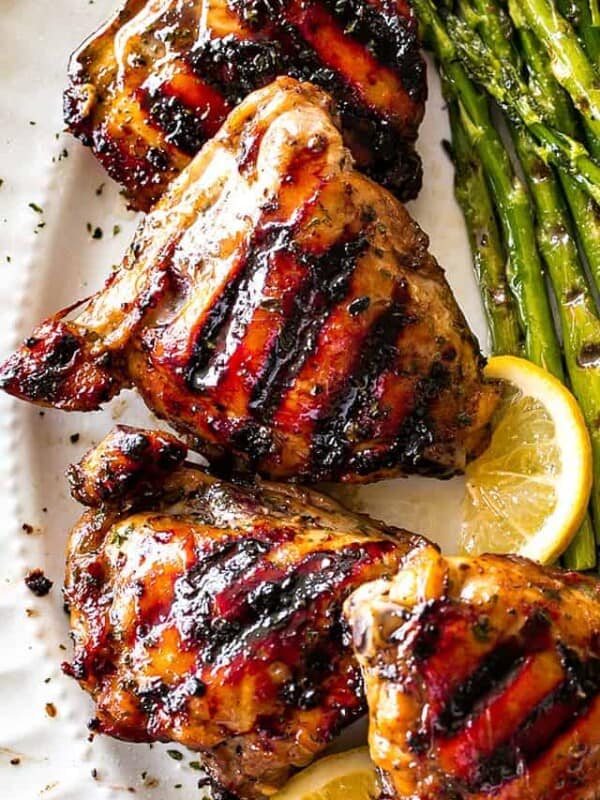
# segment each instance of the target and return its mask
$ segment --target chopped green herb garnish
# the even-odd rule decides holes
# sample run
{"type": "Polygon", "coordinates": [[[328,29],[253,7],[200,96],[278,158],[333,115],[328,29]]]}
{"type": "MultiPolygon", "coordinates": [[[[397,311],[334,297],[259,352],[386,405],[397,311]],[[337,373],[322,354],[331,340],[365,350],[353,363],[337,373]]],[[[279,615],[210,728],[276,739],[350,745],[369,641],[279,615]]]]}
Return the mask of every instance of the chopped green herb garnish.
{"type": "Polygon", "coordinates": [[[115,544],[119,548],[125,543],[128,537],[135,529],[132,524],[121,530],[117,530],[113,532],[111,539],[111,543],[115,544]]]}
{"type": "Polygon", "coordinates": [[[183,760],[183,754],[179,751],[172,749],[170,749],[166,751],[169,756],[173,759],[177,761],[179,761],[183,760]]]}
{"type": "Polygon", "coordinates": [[[37,213],[42,214],[44,213],[43,208],[33,202],[31,202],[28,204],[31,209],[37,213]]]}

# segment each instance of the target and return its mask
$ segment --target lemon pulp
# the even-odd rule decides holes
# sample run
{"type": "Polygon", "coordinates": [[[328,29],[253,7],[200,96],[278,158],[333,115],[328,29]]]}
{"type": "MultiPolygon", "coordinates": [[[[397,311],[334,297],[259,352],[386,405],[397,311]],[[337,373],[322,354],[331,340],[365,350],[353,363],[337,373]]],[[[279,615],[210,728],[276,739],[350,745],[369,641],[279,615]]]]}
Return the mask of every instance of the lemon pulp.
{"type": "Polygon", "coordinates": [[[379,794],[375,770],[366,747],[361,747],[321,759],[295,776],[278,792],[273,796],[272,800],[374,800],[379,794]]]}
{"type": "Polygon", "coordinates": [[[463,520],[459,544],[464,553],[475,555],[485,552],[521,554],[546,563],[555,559],[564,551],[584,518],[591,486],[591,450],[588,433],[579,407],[567,389],[547,372],[525,360],[509,356],[492,358],[486,369],[486,376],[505,381],[505,394],[495,417],[491,441],[487,450],[467,467],[463,520]]]}

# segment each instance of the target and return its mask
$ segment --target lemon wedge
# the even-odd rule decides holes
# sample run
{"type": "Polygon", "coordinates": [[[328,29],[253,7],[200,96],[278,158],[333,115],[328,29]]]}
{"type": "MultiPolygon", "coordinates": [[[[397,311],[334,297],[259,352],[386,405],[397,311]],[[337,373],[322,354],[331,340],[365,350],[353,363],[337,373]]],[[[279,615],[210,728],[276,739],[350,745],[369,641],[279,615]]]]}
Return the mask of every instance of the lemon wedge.
{"type": "Polygon", "coordinates": [[[322,758],[293,777],[271,800],[374,800],[379,793],[374,765],[370,759],[367,747],[361,747],[338,754],[322,758]]]}
{"type": "Polygon", "coordinates": [[[511,356],[500,356],[490,359],[485,370],[485,377],[502,381],[506,389],[496,415],[490,447],[467,467],[463,522],[460,537],[461,549],[470,555],[485,553],[516,553],[544,563],[552,563],[565,550],[584,519],[592,485],[592,459],[590,439],[581,410],[571,393],[551,374],[527,360],[511,356]]]}

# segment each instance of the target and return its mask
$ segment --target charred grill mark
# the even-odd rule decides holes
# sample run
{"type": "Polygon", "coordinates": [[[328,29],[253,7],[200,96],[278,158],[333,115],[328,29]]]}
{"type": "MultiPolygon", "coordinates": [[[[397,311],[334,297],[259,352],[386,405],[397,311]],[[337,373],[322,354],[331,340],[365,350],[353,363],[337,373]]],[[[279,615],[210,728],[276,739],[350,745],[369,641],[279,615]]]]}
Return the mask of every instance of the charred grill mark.
{"type": "MultiPolygon", "coordinates": [[[[401,71],[403,84],[410,96],[420,101],[424,100],[425,89],[423,79],[425,66],[420,54],[416,32],[416,25],[412,17],[403,15],[386,13],[363,0],[323,0],[322,4],[340,25],[345,35],[360,43],[382,63],[401,71]]],[[[291,5],[290,0],[230,0],[229,7],[252,29],[258,32],[273,28],[273,21],[284,18],[287,8],[291,5]]],[[[317,8],[319,3],[312,3],[317,8]]]]}
{"type": "Polygon", "coordinates": [[[221,93],[232,107],[236,106],[251,92],[270,83],[277,75],[286,74],[288,58],[277,40],[259,38],[251,39],[241,39],[233,33],[220,38],[207,38],[200,41],[189,54],[189,62],[195,72],[221,93]]]}
{"type": "Polygon", "coordinates": [[[450,384],[450,374],[446,365],[437,360],[432,366],[429,375],[419,382],[416,393],[416,400],[412,411],[404,418],[397,436],[392,445],[385,450],[362,450],[352,455],[349,461],[349,470],[356,471],[360,476],[401,465],[414,474],[424,474],[441,477],[448,476],[447,470],[441,465],[428,460],[424,455],[426,448],[432,445],[435,439],[435,423],[430,414],[430,404],[450,384]]]}
{"type": "Polygon", "coordinates": [[[563,683],[534,709],[521,727],[510,740],[497,748],[490,758],[479,763],[468,787],[474,791],[491,792],[499,786],[515,778],[550,747],[560,735],[577,726],[578,720],[587,710],[600,691],[600,660],[595,658],[583,661],[572,651],[559,644],[557,648],[560,653],[565,675],[563,683]]]}
{"type": "Polygon", "coordinates": [[[314,351],[322,327],[334,305],[346,295],[350,279],[356,267],[358,259],[368,246],[368,240],[363,233],[353,238],[337,242],[321,255],[297,253],[295,257],[305,262],[307,270],[307,278],[296,299],[293,311],[286,321],[270,352],[264,370],[253,391],[249,408],[264,420],[270,419],[280,403],[285,389],[289,387],[307,359],[314,351]]]}
{"type": "Polygon", "coordinates": [[[345,585],[349,594],[353,586],[353,575],[356,569],[394,547],[392,542],[381,542],[364,545],[353,544],[336,551],[325,549],[319,552],[313,552],[292,567],[274,583],[257,586],[248,605],[248,615],[243,628],[217,642],[211,642],[211,651],[207,653],[208,659],[218,665],[232,662],[238,657],[247,658],[256,647],[280,646],[278,631],[284,628],[295,631],[302,636],[303,626],[309,625],[316,605],[327,601],[345,585]]]}
{"type": "Polygon", "coordinates": [[[205,390],[205,376],[216,347],[218,336],[223,330],[231,314],[248,262],[248,258],[242,258],[234,275],[218,295],[207,313],[203,324],[197,334],[187,368],[187,375],[186,382],[191,390],[197,392],[205,390]]]}
{"type": "Polygon", "coordinates": [[[293,55],[285,73],[300,80],[312,82],[329,92],[334,99],[343,127],[347,132],[347,143],[353,148],[361,169],[377,182],[393,191],[404,201],[415,197],[420,188],[422,177],[422,167],[420,159],[409,141],[399,135],[396,127],[386,115],[385,109],[371,109],[362,103],[344,77],[322,63],[314,49],[300,37],[299,33],[290,24],[282,27],[282,35],[293,55]],[[367,146],[368,156],[365,150],[365,142],[367,146]]]}
{"type": "Polygon", "coordinates": [[[147,210],[156,198],[157,188],[168,183],[179,171],[164,152],[152,146],[141,145],[137,138],[132,146],[130,139],[134,134],[125,128],[121,129],[122,136],[116,136],[103,124],[93,130],[87,139],[78,132],[77,134],[86,146],[91,146],[98,159],[109,175],[124,185],[127,190],[133,194],[129,199],[133,208],[147,210]]]}
{"type": "MultiPolygon", "coordinates": [[[[368,143],[367,149],[373,156],[360,165],[368,175],[406,200],[413,198],[419,192],[422,176],[421,160],[410,142],[399,136],[396,127],[383,109],[369,109],[357,96],[343,75],[324,65],[315,51],[291,24],[280,22],[276,31],[271,31],[271,38],[263,37],[243,40],[233,35],[201,41],[190,55],[190,63],[194,71],[225,97],[231,106],[237,105],[249,92],[267,85],[278,75],[286,75],[321,86],[333,96],[344,127],[349,131],[349,145],[361,148],[361,143],[368,143]]],[[[268,34],[271,24],[263,22],[268,34]]],[[[417,83],[421,80],[418,74],[414,76],[417,83]]]]}
{"type": "Polygon", "coordinates": [[[94,451],[92,455],[86,454],[79,464],[73,464],[68,468],[67,475],[73,497],[83,504],[92,507],[111,505],[121,506],[124,500],[140,502],[148,495],[155,499],[167,474],[175,471],[183,462],[187,454],[187,447],[174,437],[154,431],[144,431],[126,426],[117,426],[94,451]]]}
{"type": "Polygon", "coordinates": [[[73,309],[68,309],[43,323],[0,367],[0,388],[18,397],[22,397],[34,402],[55,405],[60,408],[94,410],[107,401],[119,390],[121,384],[117,361],[108,350],[95,355],[90,353],[87,340],[74,328],[60,318],[73,309]]]}
{"type": "Polygon", "coordinates": [[[231,357],[243,338],[249,325],[251,325],[253,314],[263,298],[263,290],[272,262],[273,252],[291,247],[293,231],[288,227],[276,227],[263,235],[257,235],[258,241],[251,247],[245,266],[239,273],[239,278],[235,284],[233,295],[215,317],[215,321],[219,319],[221,327],[219,341],[215,342],[216,329],[209,334],[212,344],[204,371],[196,364],[194,368],[194,388],[205,390],[217,387],[229,369],[231,357]]]}
{"type": "MultiPolygon", "coordinates": [[[[583,660],[574,651],[551,639],[551,622],[544,608],[534,608],[517,635],[494,645],[483,657],[472,673],[453,689],[431,721],[410,733],[410,748],[418,754],[439,736],[439,752],[444,754],[448,780],[452,782],[458,796],[490,794],[532,769],[532,764],[557,743],[560,737],[576,730],[579,720],[585,715],[600,692],[600,659],[593,657],[583,660]]],[[[415,659],[424,656],[416,653],[421,639],[431,640],[433,651],[423,654],[427,661],[438,646],[441,618],[449,607],[437,601],[423,606],[417,620],[421,636],[410,643],[415,659]],[[428,631],[433,626],[433,639],[428,631]]],[[[477,619],[472,631],[476,639],[490,635],[487,628],[481,629],[481,620],[477,619]]],[[[436,691],[429,680],[429,691],[436,691]]]]}
{"type": "MultiPolygon", "coordinates": [[[[373,401],[374,385],[379,375],[394,362],[396,354],[395,346],[399,333],[408,322],[405,305],[408,299],[406,283],[396,285],[392,303],[376,321],[354,365],[350,367],[351,373],[336,402],[327,409],[327,414],[319,419],[315,428],[311,449],[312,471],[318,478],[321,473],[335,479],[343,469],[354,441],[363,439],[366,435],[358,421],[359,411],[373,401]]],[[[372,419],[379,409],[374,407],[366,417],[372,419]]],[[[360,298],[353,305],[365,298],[360,298]]]]}
{"type": "Polygon", "coordinates": [[[364,0],[323,0],[323,4],[343,26],[345,33],[360,42],[381,62],[400,71],[403,85],[410,97],[420,102],[425,100],[425,87],[424,76],[425,66],[420,54],[416,32],[416,25],[412,19],[402,16],[383,13],[364,0]]]}
{"type": "MultiPolygon", "coordinates": [[[[325,682],[328,678],[336,673],[336,654],[344,651],[342,623],[338,621],[331,625],[328,631],[327,637],[323,636],[318,644],[311,647],[306,654],[306,662],[302,664],[301,668],[292,670],[292,678],[281,687],[280,694],[286,705],[303,710],[308,710],[322,704],[325,691],[325,682]]],[[[341,612],[338,604],[333,604],[330,608],[330,615],[332,619],[339,619],[341,612]]],[[[357,699],[363,695],[363,691],[359,690],[357,699]]],[[[357,669],[357,682],[359,673],[357,669]]]]}
{"type": "Polygon", "coordinates": [[[410,144],[398,137],[398,133],[389,121],[375,117],[357,104],[350,102],[341,102],[338,106],[343,128],[349,131],[349,147],[352,143],[369,142],[369,148],[374,157],[364,161],[357,158],[361,170],[373,180],[388,189],[404,202],[415,198],[420,190],[422,181],[422,165],[420,157],[410,144]]]}
{"type": "Polygon", "coordinates": [[[287,236],[282,236],[281,249],[272,248],[264,259],[268,268],[267,274],[260,278],[260,296],[255,298],[254,307],[245,309],[244,313],[248,319],[238,341],[229,336],[231,353],[219,377],[219,400],[223,405],[235,407],[238,418],[217,418],[213,428],[229,438],[233,447],[249,454],[251,463],[256,463],[271,447],[272,437],[267,427],[245,416],[249,413],[248,405],[254,388],[264,368],[265,362],[286,320],[294,309],[298,291],[305,279],[305,267],[295,258],[293,248],[287,245],[287,236]]]}
{"type": "MultiPolygon", "coordinates": [[[[276,645],[277,631],[284,627],[290,628],[292,618],[301,615],[294,627],[300,634],[303,622],[310,621],[310,608],[322,599],[329,597],[345,583],[351,589],[354,570],[379,558],[395,546],[392,541],[349,545],[337,552],[326,547],[286,566],[277,566],[267,556],[296,534],[293,529],[278,529],[262,536],[255,535],[233,540],[229,538],[219,543],[210,554],[203,556],[197,564],[176,582],[172,616],[184,640],[198,643],[203,663],[221,665],[233,662],[238,655],[247,658],[250,650],[259,643],[265,646],[269,637],[274,634],[276,645]]],[[[338,635],[327,629],[326,636],[338,635]]]]}
{"type": "MultiPolygon", "coordinates": [[[[120,82],[113,41],[135,13],[121,15],[80,47],[71,60],[69,70],[70,84],[64,95],[64,116],[71,132],[92,148],[109,173],[122,182],[131,193],[133,205],[147,210],[204,140],[214,134],[231,106],[235,106],[251,91],[266,85],[279,75],[288,75],[315,82],[333,94],[346,125],[346,141],[360,164],[375,179],[394,190],[401,199],[412,199],[420,188],[421,166],[413,148],[426,94],[424,64],[419,54],[416,26],[408,4],[402,1],[316,0],[231,0],[221,15],[211,8],[206,19],[201,15],[201,3],[168,3],[153,19],[140,20],[134,37],[131,70],[134,78],[120,82]],[[373,63],[368,75],[352,68],[352,59],[347,57],[335,72],[323,66],[328,48],[318,56],[306,42],[325,14],[335,25],[335,36],[344,51],[359,48],[373,63]],[[381,108],[368,108],[358,95],[371,84],[371,72],[376,78],[386,74],[397,87],[393,98],[402,97],[400,119],[386,108],[387,99],[370,101],[381,108]],[[168,74],[177,77],[184,60],[195,69],[208,92],[172,92],[166,84],[156,91],[156,80],[168,74]],[[150,146],[157,138],[144,134],[144,123],[150,132],[164,131],[166,138],[158,148],[150,146]],[[141,105],[134,97],[140,86],[150,90],[150,97],[141,105]],[[223,35],[229,21],[231,31],[241,30],[234,15],[242,21],[242,32],[223,35]],[[301,15],[303,35],[293,26],[301,15]],[[139,124],[130,125],[127,107],[139,124]],[[213,26],[212,14],[219,18],[213,26]],[[121,124],[113,124],[122,115],[121,124]]],[[[148,3],[141,2],[137,10],[143,13],[148,3]]]]}
{"type": "Polygon", "coordinates": [[[434,722],[434,730],[441,735],[449,736],[463,729],[478,702],[482,700],[494,689],[510,680],[510,676],[515,674],[523,664],[524,656],[524,650],[517,640],[513,639],[502,644],[485,657],[472,674],[462,683],[458,686],[434,722]]]}
{"type": "MultiPolygon", "coordinates": [[[[26,340],[25,347],[32,352],[39,353],[38,359],[39,369],[31,375],[26,375],[22,383],[22,391],[35,402],[41,400],[50,402],[56,400],[62,389],[64,380],[74,368],[76,359],[80,356],[83,350],[83,343],[64,327],[60,332],[58,329],[51,343],[47,338],[42,339],[32,338],[26,340]]],[[[2,380],[2,385],[6,385],[8,380],[12,380],[14,376],[10,375],[2,380]]]]}
{"type": "Polygon", "coordinates": [[[225,591],[231,583],[242,576],[268,554],[277,542],[248,537],[239,539],[226,539],[218,544],[210,554],[201,556],[201,560],[183,576],[178,579],[175,585],[175,600],[172,610],[172,614],[184,640],[204,641],[209,648],[216,646],[217,642],[236,634],[240,624],[215,612],[215,604],[218,594],[225,591]]]}
{"type": "Polygon", "coordinates": [[[196,676],[189,676],[175,686],[170,686],[158,679],[151,679],[144,687],[137,687],[135,693],[142,711],[150,717],[161,708],[167,713],[175,714],[184,711],[186,703],[191,697],[202,697],[206,691],[206,684],[196,676]]]}
{"type": "Polygon", "coordinates": [[[198,151],[207,139],[204,130],[202,113],[197,113],[176,97],[163,94],[159,89],[152,93],[140,92],[140,105],[157,127],[162,130],[168,143],[172,144],[187,155],[192,156],[198,151]]]}

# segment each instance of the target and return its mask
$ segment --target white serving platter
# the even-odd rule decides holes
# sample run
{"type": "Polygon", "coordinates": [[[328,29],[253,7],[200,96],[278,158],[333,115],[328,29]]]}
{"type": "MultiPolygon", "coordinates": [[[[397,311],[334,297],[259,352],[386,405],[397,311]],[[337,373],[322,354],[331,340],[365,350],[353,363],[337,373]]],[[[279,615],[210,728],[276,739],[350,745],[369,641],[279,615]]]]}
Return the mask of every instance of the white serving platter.
{"type": "MultiPolygon", "coordinates": [[[[102,412],[86,415],[44,411],[0,396],[0,800],[90,800],[132,797],[160,800],[202,796],[196,788],[198,773],[189,766],[192,753],[177,761],[167,755],[165,746],[129,745],[101,737],[89,742],[86,723],[92,712],[91,700],[59,668],[69,654],[68,628],[61,597],[65,541],[79,510],[68,494],[63,470],[118,422],[156,424],[132,393],[125,393],[102,412]],[[22,581],[28,569],[40,566],[55,583],[48,597],[36,599],[22,581]]],[[[61,97],[69,52],[114,9],[117,0],[2,0],[0,15],[0,269],[0,359],[10,352],[41,318],[100,287],[110,265],[119,262],[135,224],[135,215],[127,211],[117,188],[79,143],[62,133],[61,97]],[[86,227],[101,227],[104,237],[94,240],[86,227]]],[[[410,210],[430,236],[432,250],[446,270],[451,285],[485,351],[489,343],[461,216],[453,197],[453,170],[440,144],[449,132],[436,74],[429,68],[429,107],[419,143],[425,166],[424,190],[410,210]]],[[[461,479],[444,482],[415,478],[344,490],[345,499],[356,508],[432,537],[451,552],[460,520],[461,479]]]]}

